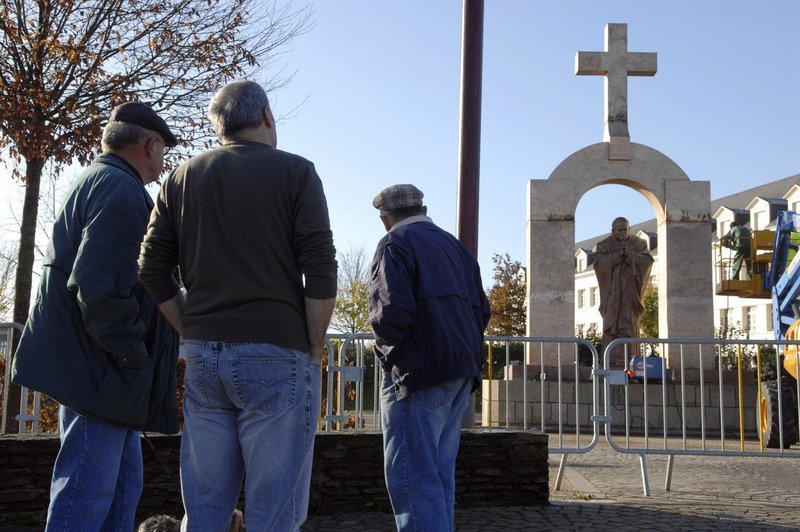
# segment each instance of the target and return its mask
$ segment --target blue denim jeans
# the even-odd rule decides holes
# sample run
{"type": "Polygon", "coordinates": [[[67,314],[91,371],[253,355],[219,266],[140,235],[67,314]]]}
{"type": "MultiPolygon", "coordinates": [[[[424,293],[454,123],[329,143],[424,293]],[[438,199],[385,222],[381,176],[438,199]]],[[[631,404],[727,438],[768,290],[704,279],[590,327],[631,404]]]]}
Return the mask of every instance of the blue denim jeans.
{"type": "Polygon", "coordinates": [[[307,353],[267,344],[228,343],[187,340],[184,345],[186,362],[185,379],[186,388],[183,401],[184,423],[181,447],[181,481],[186,515],[181,529],[191,531],[228,531],[244,478],[245,502],[245,523],[248,530],[281,532],[299,530],[307,515],[314,441],[320,410],[321,372],[319,364],[311,364],[307,353]]]}
{"type": "Polygon", "coordinates": [[[84,417],[61,404],[59,411],[59,425],[61,446],[54,466],[46,527],[46,531],[67,531],[90,530],[116,532],[133,530],[135,515],[143,484],[143,469],[140,437],[138,432],[84,417]]]}
{"type": "Polygon", "coordinates": [[[455,463],[460,441],[461,420],[467,405],[472,383],[472,378],[458,379],[418,391],[400,401],[396,399],[391,373],[383,372],[381,391],[381,420],[384,443],[384,459],[385,477],[398,531],[438,532],[436,531],[454,531],[455,476],[455,463]]]}

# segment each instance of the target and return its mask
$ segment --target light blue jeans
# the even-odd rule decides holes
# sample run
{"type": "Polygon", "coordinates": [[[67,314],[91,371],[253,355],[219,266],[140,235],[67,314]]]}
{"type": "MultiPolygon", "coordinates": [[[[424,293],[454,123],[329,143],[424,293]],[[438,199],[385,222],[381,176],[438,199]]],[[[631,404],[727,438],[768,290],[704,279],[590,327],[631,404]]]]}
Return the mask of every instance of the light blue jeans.
{"type": "Polygon", "coordinates": [[[458,379],[418,391],[400,401],[396,399],[391,373],[383,372],[381,391],[381,419],[384,442],[384,459],[385,477],[398,531],[438,532],[454,530],[455,480],[455,463],[460,441],[461,420],[467,405],[473,379],[469,378],[458,379]]]}
{"type": "Polygon", "coordinates": [[[143,469],[140,437],[138,432],[84,417],[61,404],[59,411],[59,425],[61,445],[54,467],[47,520],[46,531],[107,531],[112,532],[133,530],[136,509],[141,495],[143,482],[143,469]]]}
{"type": "Polygon", "coordinates": [[[184,420],[181,448],[181,480],[185,515],[181,530],[219,532],[229,530],[231,516],[238,500],[243,478],[245,482],[245,523],[248,530],[281,532],[299,530],[307,515],[314,441],[320,409],[321,370],[319,365],[310,363],[307,353],[267,344],[228,343],[187,340],[184,345],[186,362],[183,410],[184,420]]]}

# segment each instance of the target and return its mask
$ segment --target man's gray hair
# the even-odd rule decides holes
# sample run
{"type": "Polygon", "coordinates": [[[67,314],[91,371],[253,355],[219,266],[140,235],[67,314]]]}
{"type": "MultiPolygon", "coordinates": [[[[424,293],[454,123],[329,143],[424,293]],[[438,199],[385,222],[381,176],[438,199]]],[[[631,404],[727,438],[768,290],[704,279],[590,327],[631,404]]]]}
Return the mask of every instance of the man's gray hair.
{"type": "Polygon", "coordinates": [[[263,111],[269,107],[268,97],[262,87],[256,82],[245,80],[230,83],[224,86],[209,102],[208,116],[217,135],[221,140],[235,138],[235,134],[241,130],[258,127],[263,122],[263,111]]]}
{"type": "Polygon", "coordinates": [[[386,217],[395,222],[403,220],[403,219],[418,215],[426,215],[427,211],[425,206],[410,206],[391,210],[381,211],[381,216],[386,217]]]}
{"type": "Polygon", "coordinates": [[[160,514],[150,517],[141,523],[137,531],[138,532],[179,532],[181,524],[177,519],[167,515],[160,514]]]}
{"type": "Polygon", "coordinates": [[[103,153],[112,152],[126,147],[126,146],[139,144],[147,135],[145,129],[139,126],[125,122],[109,122],[104,129],[102,137],[101,146],[103,153]]]}

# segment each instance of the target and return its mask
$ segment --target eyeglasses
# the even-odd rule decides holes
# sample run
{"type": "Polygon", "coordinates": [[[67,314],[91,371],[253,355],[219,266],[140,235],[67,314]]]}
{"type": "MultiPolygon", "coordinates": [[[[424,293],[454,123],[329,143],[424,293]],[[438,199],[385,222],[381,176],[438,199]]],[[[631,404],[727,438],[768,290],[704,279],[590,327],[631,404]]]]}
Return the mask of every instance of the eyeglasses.
{"type": "Polygon", "coordinates": [[[167,146],[163,140],[158,137],[152,137],[154,141],[159,143],[162,144],[163,148],[163,154],[166,155],[169,153],[170,147],[167,146]]]}

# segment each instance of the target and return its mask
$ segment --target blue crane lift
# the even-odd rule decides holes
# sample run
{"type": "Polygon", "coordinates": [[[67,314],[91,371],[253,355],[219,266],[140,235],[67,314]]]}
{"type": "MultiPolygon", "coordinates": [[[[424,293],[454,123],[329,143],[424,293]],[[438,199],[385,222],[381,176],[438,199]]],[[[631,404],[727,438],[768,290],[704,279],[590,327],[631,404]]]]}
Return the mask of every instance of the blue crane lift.
{"type": "MultiPolygon", "coordinates": [[[[790,211],[780,211],[777,216],[775,230],[753,231],[751,246],[752,275],[746,280],[726,278],[729,264],[719,259],[717,294],[754,298],[771,298],[773,332],[776,340],[800,340],[800,252],[800,215],[790,211]]],[[[783,447],[788,447],[799,441],[798,420],[799,405],[798,397],[798,346],[794,345],[779,346],[779,359],[785,372],[782,377],[777,367],[778,380],[760,382],[758,427],[762,440],[767,447],[777,448],[781,446],[781,432],[783,436],[783,447]]]]}

